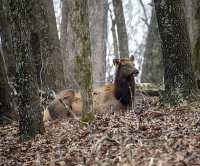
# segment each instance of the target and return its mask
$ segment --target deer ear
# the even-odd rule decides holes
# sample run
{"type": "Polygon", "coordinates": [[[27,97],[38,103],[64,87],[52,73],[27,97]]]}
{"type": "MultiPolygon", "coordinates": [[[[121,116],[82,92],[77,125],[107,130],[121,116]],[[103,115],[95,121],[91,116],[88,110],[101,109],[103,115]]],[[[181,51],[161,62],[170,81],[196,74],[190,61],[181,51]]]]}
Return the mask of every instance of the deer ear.
{"type": "Polygon", "coordinates": [[[120,59],[113,59],[113,64],[116,65],[114,66],[119,65],[120,61],[120,59]]]}
{"type": "Polygon", "coordinates": [[[130,57],[130,61],[134,61],[135,57],[134,59],[134,55],[131,55],[130,57]]]}

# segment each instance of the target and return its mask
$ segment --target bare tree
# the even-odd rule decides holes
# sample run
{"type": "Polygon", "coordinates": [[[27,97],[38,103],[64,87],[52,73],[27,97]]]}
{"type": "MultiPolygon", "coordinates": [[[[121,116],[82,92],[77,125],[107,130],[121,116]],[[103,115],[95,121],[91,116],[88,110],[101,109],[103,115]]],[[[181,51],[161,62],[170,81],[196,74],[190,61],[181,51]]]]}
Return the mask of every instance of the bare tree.
{"type": "Polygon", "coordinates": [[[90,28],[91,46],[92,58],[93,78],[93,85],[96,86],[102,85],[105,83],[106,69],[106,51],[107,31],[107,24],[108,4],[108,0],[89,0],[89,16],[90,28]]]}
{"type": "Polygon", "coordinates": [[[187,28],[187,24],[185,19],[184,6],[184,2],[181,0],[154,0],[160,35],[162,42],[162,47],[164,67],[164,73],[165,93],[165,97],[166,101],[173,104],[184,99],[192,95],[193,89],[195,88],[194,83],[194,74],[193,76],[191,57],[192,57],[191,50],[189,35],[187,28]]]}
{"type": "Polygon", "coordinates": [[[128,37],[126,27],[124,13],[123,9],[122,0],[112,0],[113,4],[113,6],[115,17],[116,24],[117,28],[118,40],[119,46],[120,58],[129,57],[129,52],[128,41],[128,37]]]}
{"type": "Polygon", "coordinates": [[[119,58],[119,49],[117,36],[116,27],[116,22],[114,18],[111,10],[109,10],[110,14],[110,16],[112,23],[111,29],[113,41],[114,54],[115,58],[119,58]]]}

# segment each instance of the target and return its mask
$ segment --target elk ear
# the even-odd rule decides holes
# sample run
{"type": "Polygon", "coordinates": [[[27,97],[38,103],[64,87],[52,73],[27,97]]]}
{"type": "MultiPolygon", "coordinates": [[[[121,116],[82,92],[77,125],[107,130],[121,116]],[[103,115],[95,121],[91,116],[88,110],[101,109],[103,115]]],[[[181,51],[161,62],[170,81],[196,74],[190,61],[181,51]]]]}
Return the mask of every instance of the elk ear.
{"type": "Polygon", "coordinates": [[[130,61],[134,61],[135,57],[134,59],[134,55],[131,55],[130,57],[130,61]]]}
{"type": "Polygon", "coordinates": [[[120,61],[120,59],[113,59],[113,63],[115,67],[116,66],[119,65],[120,61]]]}

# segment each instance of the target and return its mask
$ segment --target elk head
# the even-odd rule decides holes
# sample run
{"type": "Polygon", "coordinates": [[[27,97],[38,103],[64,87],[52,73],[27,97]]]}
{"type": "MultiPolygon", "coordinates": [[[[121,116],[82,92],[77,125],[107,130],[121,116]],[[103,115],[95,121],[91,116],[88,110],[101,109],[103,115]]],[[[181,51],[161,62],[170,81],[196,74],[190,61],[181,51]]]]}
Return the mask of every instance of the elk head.
{"type": "Polygon", "coordinates": [[[139,72],[135,67],[134,61],[134,57],[132,54],[130,58],[115,59],[114,58],[113,63],[117,68],[117,72],[119,72],[118,74],[123,77],[127,78],[132,77],[136,77],[139,73],[139,72]]]}

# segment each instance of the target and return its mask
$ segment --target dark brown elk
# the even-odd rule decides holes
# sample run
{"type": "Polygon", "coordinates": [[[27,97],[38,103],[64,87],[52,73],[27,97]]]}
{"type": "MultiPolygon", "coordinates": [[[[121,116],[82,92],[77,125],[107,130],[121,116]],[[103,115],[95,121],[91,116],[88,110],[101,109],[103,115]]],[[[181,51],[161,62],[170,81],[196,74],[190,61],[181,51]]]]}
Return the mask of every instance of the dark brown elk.
{"type": "MultiPolygon", "coordinates": [[[[113,62],[116,68],[115,80],[114,83],[113,83],[96,88],[93,91],[93,97],[94,111],[97,112],[101,112],[103,113],[110,110],[117,111],[123,111],[131,107],[134,102],[135,94],[135,78],[138,74],[139,72],[135,67],[134,62],[134,58],[133,55],[130,59],[128,58],[118,59],[114,59],[113,62]]],[[[69,116],[69,113],[64,106],[64,104],[74,113],[78,115],[81,115],[82,109],[82,105],[81,96],[79,92],[75,92],[74,90],[63,90],[57,94],[55,98],[50,104],[48,108],[49,114],[44,115],[44,120],[50,119],[63,118],[69,116]]]]}

